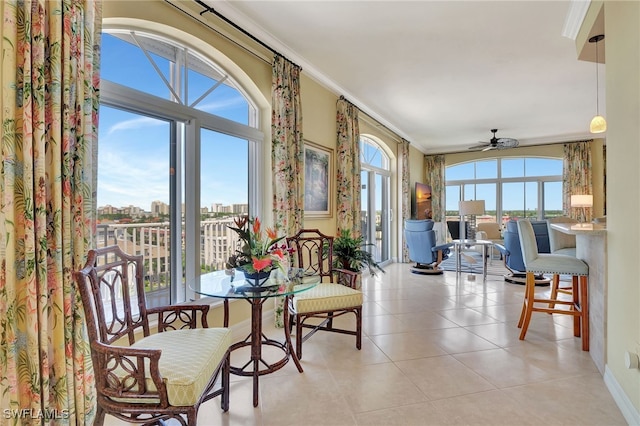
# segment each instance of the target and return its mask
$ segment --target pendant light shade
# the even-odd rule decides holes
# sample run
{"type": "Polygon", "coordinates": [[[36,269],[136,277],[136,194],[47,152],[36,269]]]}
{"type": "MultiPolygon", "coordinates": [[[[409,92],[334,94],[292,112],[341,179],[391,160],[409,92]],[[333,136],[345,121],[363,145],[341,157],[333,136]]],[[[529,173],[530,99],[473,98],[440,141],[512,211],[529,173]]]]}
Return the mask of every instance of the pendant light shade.
{"type": "Polygon", "coordinates": [[[590,124],[590,132],[593,133],[602,133],[606,131],[607,129],[607,125],[606,121],[603,116],[597,115],[592,119],[592,120],[590,124]]]}
{"type": "Polygon", "coordinates": [[[598,69],[599,65],[598,54],[598,42],[604,39],[604,35],[597,35],[590,38],[589,41],[591,43],[595,43],[596,53],[596,116],[592,120],[590,124],[590,133],[604,133],[607,129],[607,124],[605,118],[599,114],[599,76],[598,69]]]}

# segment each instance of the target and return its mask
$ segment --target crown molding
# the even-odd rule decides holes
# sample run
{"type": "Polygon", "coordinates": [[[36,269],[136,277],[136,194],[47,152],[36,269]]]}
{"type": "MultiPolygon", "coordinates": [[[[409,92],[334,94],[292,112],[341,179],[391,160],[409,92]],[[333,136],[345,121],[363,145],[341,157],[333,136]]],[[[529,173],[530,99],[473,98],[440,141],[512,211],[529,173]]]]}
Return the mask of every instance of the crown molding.
{"type": "Polygon", "coordinates": [[[582,25],[592,0],[572,0],[570,3],[569,9],[567,14],[562,32],[562,36],[575,40],[576,40],[577,36],[582,25]]]}

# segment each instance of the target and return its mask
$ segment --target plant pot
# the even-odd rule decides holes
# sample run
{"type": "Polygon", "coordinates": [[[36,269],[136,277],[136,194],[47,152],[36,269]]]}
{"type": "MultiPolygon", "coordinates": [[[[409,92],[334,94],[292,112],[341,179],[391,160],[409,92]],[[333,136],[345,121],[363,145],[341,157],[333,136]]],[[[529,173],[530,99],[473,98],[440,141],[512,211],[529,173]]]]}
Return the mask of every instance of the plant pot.
{"type": "Polygon", "coordinates": [[[262,287],[268,280],[271,274],[271,271],[263,271],[252,273],[246,271],[241,267],[236,268],[243,273],[246,283],[253,287],[262,287]]]}

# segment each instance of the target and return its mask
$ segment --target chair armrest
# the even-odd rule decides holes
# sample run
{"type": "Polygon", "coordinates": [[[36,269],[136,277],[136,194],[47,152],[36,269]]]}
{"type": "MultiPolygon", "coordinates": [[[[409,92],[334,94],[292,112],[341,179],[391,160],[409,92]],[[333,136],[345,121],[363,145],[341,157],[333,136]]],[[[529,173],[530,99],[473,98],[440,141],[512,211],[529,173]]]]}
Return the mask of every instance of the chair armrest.
{"type": "Polygon", "coordinates": [[[200,324],[202,328],[208,328],[207,316],[209,309],[208,305],[185,304],[181,305],[172,305],[146,309],[148,314],[158,314],[158,332],[162,332],[167,330],[188,329],[193,329],[198,327],[198,317],[197,313],[200,312],[200,324]]]}
{"type": "Polygon", "coordinates": [[[332,272],[336,274],[337,278],[337,283],[347,286],[351,288],[356,289],[357,285],[357,278],[359,273],[354,271],[343,269],[333,269],[332,272]]]}
{"type": "Polygon", "coordinates": [[[158,405],[168,408],[169,404],[166,385],[159,371],[159,362],[162,350],[158,349],[146,349],[106,345],[96,341],[90,344],[97,354],[98,364],[93,366],[96,373],[96,386],[99,393],[106,397],[113,398],[126,398],[140,403],[158,401],[158,405]],[[148,379],[152,380],[156,390],[149,390],[148,379]]]}
{"type": "Polygon", "coordinates": [[[453,243],[444,243],[446,244],[442,244],[432,247],[432,250],[433,252],[450,250],[450,249],[453,245],[453,243]]]}
{"type": "Polygon", "coordinates": [[[502,244],[494,243],[494,247],[498,249],[503,256],[508,256],[510,253],[508,249],[503,245],[502,244]]]}

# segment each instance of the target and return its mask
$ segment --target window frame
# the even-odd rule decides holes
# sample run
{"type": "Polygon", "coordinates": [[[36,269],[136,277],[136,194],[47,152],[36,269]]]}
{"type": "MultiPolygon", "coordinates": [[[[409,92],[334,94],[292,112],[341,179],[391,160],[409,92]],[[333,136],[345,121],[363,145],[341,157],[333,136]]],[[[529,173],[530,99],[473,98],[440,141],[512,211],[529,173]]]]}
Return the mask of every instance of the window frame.
{"type": "MultiPolygon", "coordinates": [[[[259,181],[265,167],[260,160],[263,156],[265,133],[258,127],[262,121],[260,117],[260,110],[244,89],[224,71],[225,81],[231,79],[233,86],[244,98],[249,105],[247,125],[188,106],[176,101],[159,97],[112,81],[101,79],[101,94],[100,105],[123,110],[171,122],[171,163],[175,168],[175,179],[171,179],[169,191],[171,195],[171,231],[172,237],[184,220],[185,239],[188,243],[182,249],[181,238],[171,238],[171,268],[170,301],[171,305],[195,298],[195,294],[185,283],[199,284],[200,272],[200,173],[201,169],[200,154],[201,149],[200,132],[205,129],[248,141],[248,194],[249,214],[253,216],[261,216],[262,200],[259,181]],[[184,218],[181,209],[183,195],[185,207],[184,218]],[[181,258],[184,252],[185,265],[183,270],[181,258]],[[181,281],[184,272],[185,282],[181,281]],[[180,181],[184,175],[184,184],[180,181]]],[[[209,61],[216,72],[225,70],[212,59],[203,59],[207,57],[194,49],[161,35],[145,30],[137,33],[149,37],[156,37],[158,41],[180,46],[201,60],[209,61]]],[[[180,80],[177,76],[171,84],[179,86],[181,91],[186,89],[180,85],[180,80]]],[[[105,33],[131,30],[115,29],[103,29],[105,33]]]]}
{"type": "Polygon", "coordinates": [[[445,166],[445,192],[448,187],[456,186],[459,187],[460,195],[460,199],[476,199],[474,194],[471,196],[465,193],[465,185],[491,184],[496,184],[496,219],[499,223],[504,214],[502,199],[502,188],[504,183],[521,183],[525,184],[531,182],[537,183],[537,199],[536,216],[537,220],[545,219],[544,190],[544,184],[548,182],[559,182],[563,185],[563,175],[557,175],[531,176],[526,176],[527,172],[525,167],[523,172],[523,176],[515,177],[502,177],[502,160],[509,159],[507,160],[521,159],[526,163],[526,159],[543,159],[563,162],[563,158],[531,155],[533,156],[511,157],[496,157],[460,162],[445,166]],[[475,174],[475,163],[488,161],[490,160],[496,160],[497,174],[496,178],[466,179],[446,180],[447,168],[464,164],[474,164],[474,176],[475,174]]]}

